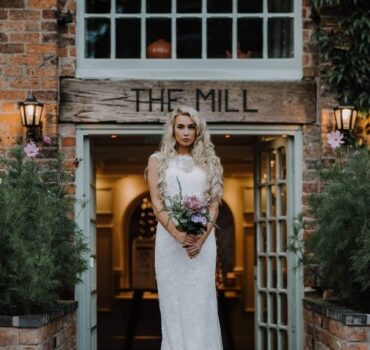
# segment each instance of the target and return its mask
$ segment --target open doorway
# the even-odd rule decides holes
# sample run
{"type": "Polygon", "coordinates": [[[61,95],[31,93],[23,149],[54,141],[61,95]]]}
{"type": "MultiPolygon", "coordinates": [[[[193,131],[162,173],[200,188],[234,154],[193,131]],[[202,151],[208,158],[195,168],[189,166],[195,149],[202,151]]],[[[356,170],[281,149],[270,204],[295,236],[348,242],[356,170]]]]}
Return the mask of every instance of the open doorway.
{"type": "MultiPolygon", "coordinates": [[[[96,208],[98,315],[98,349],[120,349],[131,346],[135,349],[160,349],[160,320],[155,281],[153,274],[155,220],[151,211],[149,194],[143,175],[149,155],[157,149],[160,139],[160,135],[137,135],[115,136],[108,135],[91,138],[91,149],[96,165],[96,208]],[[143,288],[142,296],[136,292],[143,288]]],[[[219,256],[217,273],[220,301],[219,309],[225,349],[254,349],[254,286],[253,180],[253,145],[258,141],[256,136],[213,135],[212,139],[224,168],[225,194],[218,221],[221,228],[217,234],[219,256]]]]}
{"type": "MultiPolygon", "coordinates": [[[[287,144],[281,136],[228,135],[218,132],[212,138],[225,170],[225,196],[219,219],[222,229],[219,233],[219,269],[223,282],[223,287],[219,288],[219,310],[225,349],[295,349],[297,328],[295,312],[297,303],[297,282],[294,276],[291,261],[284,259],[286,252],[281,251],[282,226],[277,225],[279,221],[286,225],[287,215],[271,217],[271,213],[283,202],[275,196],[287,193],[287,180],[280,178],[280,171],[286,178],[288,161],[292,164],[292,157],[283,152],[287,144]],[[273,227],[281,227],[274,232],[273,227]]],[[[89,136],[90,161],[95,164],[95,184],[97,201],[96,216],[98,320],[97,325],[98,337],[98,349],[160,349],[160,318],[154,277],[152,273],[154,240],[152,236],[153,228],[149,197],[143,175],[149,155],[157,149],[161,135],[113,135],[104,132],[104,136],[89,136]],[[145,219],[143,225],[136,221],[145,219]]],[[[90,230],[91,241],[95,232],[90,230]]],[[[83,306],[86,299],[80,299],[83,306]]]]}

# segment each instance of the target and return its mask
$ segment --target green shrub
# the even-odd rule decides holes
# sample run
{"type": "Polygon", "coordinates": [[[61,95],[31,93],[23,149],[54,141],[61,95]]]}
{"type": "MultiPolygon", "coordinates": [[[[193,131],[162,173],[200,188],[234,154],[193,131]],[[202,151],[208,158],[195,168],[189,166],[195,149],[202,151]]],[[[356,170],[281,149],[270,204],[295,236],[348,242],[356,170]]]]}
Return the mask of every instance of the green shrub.
{"type": "Polygon", "coordinates": [[[365,147],[361,148],[347,147],[342,146],[338,151],[338,157],[335,162],[328,167],[321,168],[318,173],[321,180],[322,189],[317,193],[311,194],[309,198],[309,214],[313,219],[313,232],[305,242],[301,239],[296,228],[296,233],[290,245],[290,249],[296,252],[306,269],[320,289],[333,289],[339,297],[355,308],[370,312],[370,161],[369,152],[365,147]]]}
{"type": "Polygon", "coordinates": [[[26,157],[22,146],[16,146],[7,157],[0,160],[3,164],[0,188],[0,314],[27,314],[48,311],[53,308],[64,291],[73,288],[78,279],[78,275],[86,269],[87,265],[84,257],[87,247],[83,240],[83,236],[73,220],[73,202],[68,201],[65,197],[64,187],[69,174],[61,169],[61,159],[47,161],[43,159],[31,157],[26,157]]]}

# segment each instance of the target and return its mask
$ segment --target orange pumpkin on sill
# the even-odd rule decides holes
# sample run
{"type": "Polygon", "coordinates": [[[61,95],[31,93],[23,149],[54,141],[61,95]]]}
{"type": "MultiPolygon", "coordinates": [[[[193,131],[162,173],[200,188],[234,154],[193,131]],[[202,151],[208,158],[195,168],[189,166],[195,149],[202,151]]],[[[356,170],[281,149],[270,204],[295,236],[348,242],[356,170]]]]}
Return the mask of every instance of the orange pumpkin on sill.
{"type": "Polygon", "coordinates": [[[159,39],[147,45],[147,58],[156,59],[166,59],[171,58],[171,44],[165,40],[163,39],[159,39]]]}

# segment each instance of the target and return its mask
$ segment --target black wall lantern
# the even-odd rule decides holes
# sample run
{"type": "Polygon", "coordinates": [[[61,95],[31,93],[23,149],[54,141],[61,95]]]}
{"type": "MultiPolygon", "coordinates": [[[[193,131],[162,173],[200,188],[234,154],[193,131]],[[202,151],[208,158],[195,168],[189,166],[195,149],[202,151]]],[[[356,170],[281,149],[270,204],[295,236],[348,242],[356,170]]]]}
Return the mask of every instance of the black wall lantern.
{"type": "Polygon", "coordinates": [[[350,142],[352,134],[352,132],[354,129],[358,112],[356,108],[352,106],[342,105],[344,106],[339,106],[334,109],[335,125],[335,129],[340,131],[343,134],[345,143],[350,142]]]}
{"type": "Polygon", "coordinates": [[[19,108],[20,110],[22,126],[27,127],[27,139],[34,140],[32,141],[37,141],[41,138],[42,134],[42,125],[41,118],[44,105],[37,100],[34,95],[32,91],[29,91],[28,95],[26,100],[18,103],[19,108]]]}

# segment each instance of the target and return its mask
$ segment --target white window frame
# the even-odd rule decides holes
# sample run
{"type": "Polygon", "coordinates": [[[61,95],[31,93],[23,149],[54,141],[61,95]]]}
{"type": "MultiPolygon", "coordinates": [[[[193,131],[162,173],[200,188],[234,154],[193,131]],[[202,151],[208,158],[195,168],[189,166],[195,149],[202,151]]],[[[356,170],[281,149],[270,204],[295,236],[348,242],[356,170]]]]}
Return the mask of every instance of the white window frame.
{"type": "MultiPolygon", "coordinates": [[[[85,0],[77,1],[77,33],[76,37],[77,53],[77,61],[76,78],[137,79],[188,80],[277,80],[297,80],[302,78],[302,32],[301,1],[294,0],[294,13],[267,14],[268,0],[263,0],[263,12],[256,14],[237,14],[237,0],[233,0],[233,12],[228,14],[219,13],[215,14],[206,14],[206,0],[202,0],[202,14],[178,14],[174,12],[176,0],[172,0],[172,14],[151,14],[147,17],[173,18],[180,17],[202,18],[202,36],[203,47],[201,56],[205,57],[206,44],[206,18],[214,17],[233,18],[233,59],[178,59],[174,58],[168,59],[119,59],[115,58],[103,59],[97,59],[85,58],[85,18],[91,17],[98,18],[107,18],[111,20],[111,57],[115,56],[115,20],[128,15],[114,13],[115,5],[115,0],[112,0],[111,14],[88,15],[84,13],[85,0]],[[262,18],[263,24],[263,57],[267,57],[267,28],[268,18],[275,17],[294,18],[293,34],[294,58],[260,58],[236,59],[236,31],[237,21],[239,17],[245,18],[249,17],[256,18],[262,18]]],[[[142,57],[144,57],[146,48],[145,32],[142,24],[141,37],[141,45],[142,57]]],[[[175,57],[176,49],[176,40],[172,39],[172,57],[175,57]]],[[[129,14],[130,18],[140,18],[144,15],[140,14],[129,14]]],[[[142,0],[142,13],[146,5],[146,0],[142,0]]],[[[173,20],[172,33],[176,30],[173,20]]]]}

